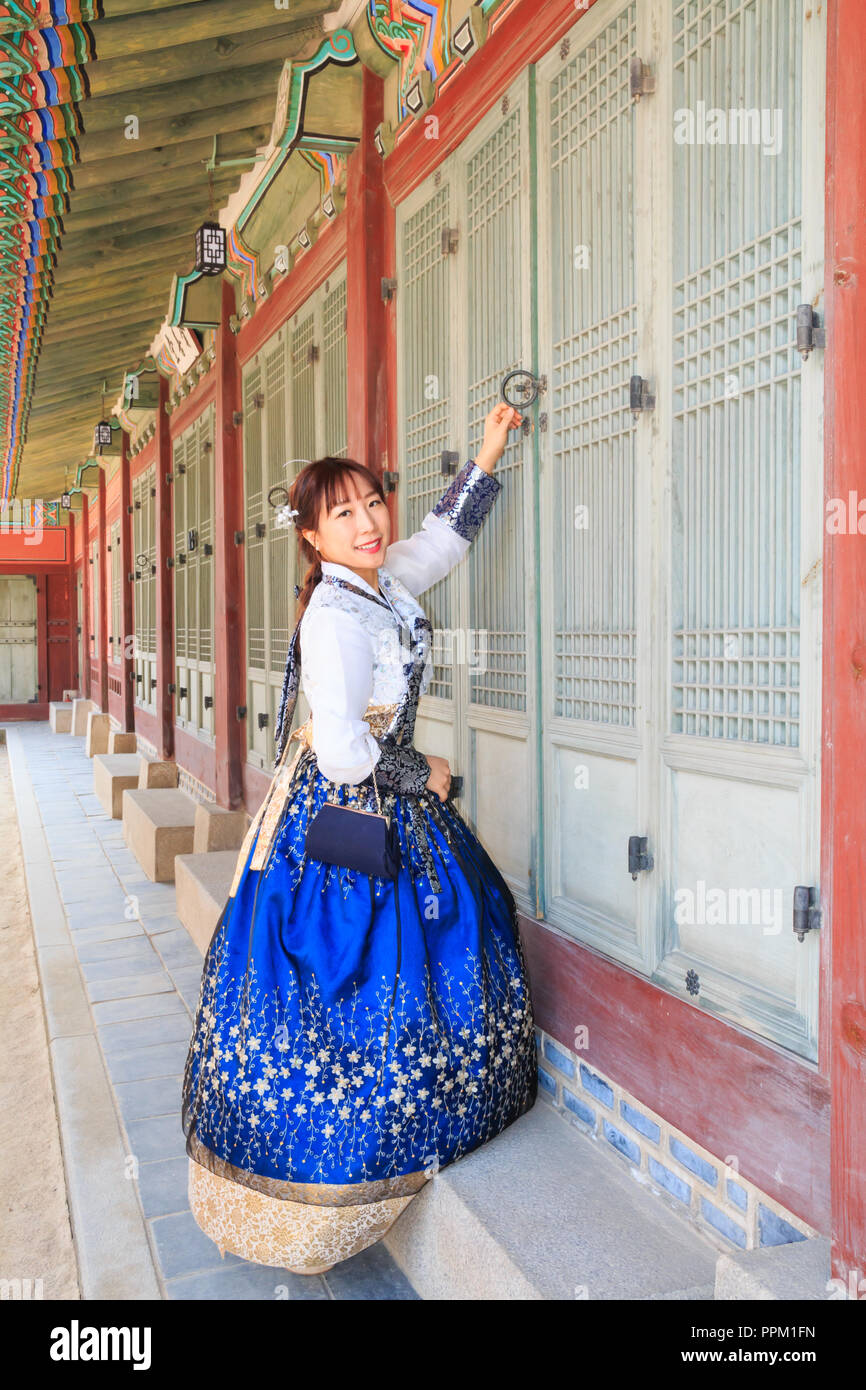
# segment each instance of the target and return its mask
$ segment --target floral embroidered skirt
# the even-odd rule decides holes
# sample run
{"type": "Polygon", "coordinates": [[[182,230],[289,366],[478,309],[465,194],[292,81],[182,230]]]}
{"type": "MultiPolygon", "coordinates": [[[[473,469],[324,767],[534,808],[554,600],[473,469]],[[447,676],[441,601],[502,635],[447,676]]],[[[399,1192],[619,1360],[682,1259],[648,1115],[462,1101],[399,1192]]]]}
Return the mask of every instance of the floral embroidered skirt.
{"type": "Polygon", "coordinates": [[[537,1091],[537,1064],[529,986],[512,893],[480,843],[452,805],[430,795],[384,795],[385,808],[398,820],[403,865],[396,881],[377,879],[305,857],[306,825],[325,800],[374,808],[369,789],[337,786],[323,778],[309,749],[300,751],[277,822],[268,830],[268,850],[260,869],[251,868],[262,829],[254,822],[240,856],[234,886],[208,949],[184,1077],[182,1120],[190,1162],[189,1199],[197,1223],[223,1250],[266,1265],[315,1270],[342,1260],[380,1239],[416,1194],[438,1170],[479,1147],[532,1107],[537,1091]]]}

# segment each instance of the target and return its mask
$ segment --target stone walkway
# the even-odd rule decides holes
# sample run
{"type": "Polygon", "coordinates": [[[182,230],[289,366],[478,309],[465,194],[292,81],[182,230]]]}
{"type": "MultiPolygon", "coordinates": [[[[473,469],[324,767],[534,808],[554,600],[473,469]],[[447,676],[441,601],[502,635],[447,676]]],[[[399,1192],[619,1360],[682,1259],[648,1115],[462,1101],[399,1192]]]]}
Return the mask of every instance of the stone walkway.
{"type": "Polygon", "coordinates": [[[390,1300],[418,1297],[383,1245],[376,1245],[318,1277],[306,1277],[224,1256],[198,1228],[187,1206],[187,1161],[180,1121],[181,1083],[201,975],[202,957],[177,918],[173,885],[151,883],[124,842],[121,823],[107,816],[92,789],[92,761],[85,755],[83,738],[53,734],[46,722],[1,725],[6,731],[46,1019],[83,1298],[390,1300]]]}

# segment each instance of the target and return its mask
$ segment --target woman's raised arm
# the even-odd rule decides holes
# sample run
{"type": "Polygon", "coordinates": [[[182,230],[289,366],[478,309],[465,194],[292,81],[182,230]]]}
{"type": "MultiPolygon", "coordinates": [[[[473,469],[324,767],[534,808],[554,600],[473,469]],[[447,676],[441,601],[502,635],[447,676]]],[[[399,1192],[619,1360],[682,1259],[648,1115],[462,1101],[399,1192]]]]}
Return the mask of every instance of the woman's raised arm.
{"type": "Polygon", "coordinates": [[[406,539],[396,541],[389,546],[384,557],[384,566],[416,596],[445,576],[465,556],[501,489],[500,481],[470,459],[453,479],[439,500],[422,520],[421,529],[406,539]]]}

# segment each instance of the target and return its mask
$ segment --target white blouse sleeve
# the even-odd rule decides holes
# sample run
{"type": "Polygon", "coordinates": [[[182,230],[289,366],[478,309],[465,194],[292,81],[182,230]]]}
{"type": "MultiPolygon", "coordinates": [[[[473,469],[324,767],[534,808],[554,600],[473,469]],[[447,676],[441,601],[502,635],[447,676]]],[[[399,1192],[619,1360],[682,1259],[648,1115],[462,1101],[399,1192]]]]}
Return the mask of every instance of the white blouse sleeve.
{"type": "Polygon", "coordinates": [[[321,607],[305,615],[301,631],[301,656],[305,687],[312,715],[312,746],[321,772],[330,781],[355,785],[367,777],[383,752],[363,717],[372,693],[374,656],[371,639],[349,613],[333,607],[321,607]]]}
{"type": "Polygon", "coordinates": [[[500,481],[470,460],[454,478],[440,499],[422,520],[421,529],[406,539],[396,541],[389,546],[384,557],[384,566],[414,595],[418,595],[442,578],[464,557],[501,488],[500,481]]]}

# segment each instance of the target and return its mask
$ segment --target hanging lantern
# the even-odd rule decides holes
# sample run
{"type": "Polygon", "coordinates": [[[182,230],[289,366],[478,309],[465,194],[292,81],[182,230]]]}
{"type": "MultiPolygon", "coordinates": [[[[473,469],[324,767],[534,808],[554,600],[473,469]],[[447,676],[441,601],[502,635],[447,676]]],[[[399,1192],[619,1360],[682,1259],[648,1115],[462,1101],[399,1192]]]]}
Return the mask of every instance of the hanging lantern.
{"type": "Polygon", "coordinates": [[[71,494],[65,491],[61,496],[60,502],[61,508],[67,510],[71,509],[71,494]]]}
{"type": "Polygon", "coordinates": [[[104,447],[109,447],[112,442],[112,431],[110,422],[106,420],[102,420],[95,426],[94,439],[94,450],[99,451],[104,447]]]}
{"type": "Polygon", "coordinates": [[[195,236],[195,270],[201,274],[210,275],[220,275],[226,268],[226,230],[216,222],[205,222],[197,230],[195,236]]]}

